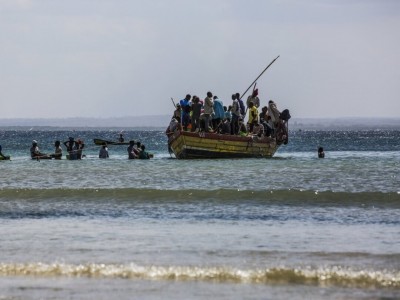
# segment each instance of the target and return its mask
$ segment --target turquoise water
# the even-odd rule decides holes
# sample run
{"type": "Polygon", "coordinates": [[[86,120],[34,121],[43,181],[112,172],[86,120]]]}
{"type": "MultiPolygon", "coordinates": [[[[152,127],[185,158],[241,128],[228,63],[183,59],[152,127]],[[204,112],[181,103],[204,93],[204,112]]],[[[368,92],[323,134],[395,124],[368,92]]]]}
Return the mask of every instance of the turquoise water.
{"type": "Polygon", "coordinates": [[[142,141],[155,158],[148,161],[127,160],[126,146],[110,146],[110,160],[97,159],[99,148],[91,142],[93,138],[116,139],[117,131],[0,131],[0,141],[4,153],[12,156],[12,161],[0,161],[0,227],[3,233],[0,237],[0,298],[94,298],[201,299],[210,298],[233,299],[255,298],[292,299],[315,298],[398,299],[400,294],[400,137],[399,131],[293,132],[289,144],[280,148],[273,159],[202,160],[188,161],[173,159],[167,151],[165,136],[162,131],[125,131],[125,137],[142,141]],[[37,139],[42,152],[50,152],[55,139],[65,140],[70,136],[85,139],[87,157],[80,161],[30,160],[29,155],[30,140],[37,139]],[[317,159],[316,150],[319,145],[325,147],[326,159],[317,159]]]}

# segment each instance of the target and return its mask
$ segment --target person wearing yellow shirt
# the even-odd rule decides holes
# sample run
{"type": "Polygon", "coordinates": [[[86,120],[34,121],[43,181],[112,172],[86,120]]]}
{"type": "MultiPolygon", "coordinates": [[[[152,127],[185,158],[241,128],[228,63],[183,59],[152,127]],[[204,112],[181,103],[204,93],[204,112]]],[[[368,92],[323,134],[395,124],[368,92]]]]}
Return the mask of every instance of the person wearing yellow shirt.
{"type": "Polygon", "coordinates": [[[250,129],[249,131],[251,132],[253,131],[253,127],[255,122],[258,122],[258,115],[259,115],[257,107],[256,107],[252,101],[250,101],[249,104],[249,112],[248,125],[250,129]]]}

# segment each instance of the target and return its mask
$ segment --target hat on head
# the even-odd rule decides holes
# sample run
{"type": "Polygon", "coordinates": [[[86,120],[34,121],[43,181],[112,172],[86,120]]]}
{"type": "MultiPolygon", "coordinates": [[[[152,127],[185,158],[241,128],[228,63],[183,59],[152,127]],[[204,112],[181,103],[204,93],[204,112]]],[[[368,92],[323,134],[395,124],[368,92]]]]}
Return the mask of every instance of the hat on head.
{"type": "Polygon", "coordinates": [[[37,142],[38,141],[34,140],[33,139],[32,144],[37,144],[37,142]]]}

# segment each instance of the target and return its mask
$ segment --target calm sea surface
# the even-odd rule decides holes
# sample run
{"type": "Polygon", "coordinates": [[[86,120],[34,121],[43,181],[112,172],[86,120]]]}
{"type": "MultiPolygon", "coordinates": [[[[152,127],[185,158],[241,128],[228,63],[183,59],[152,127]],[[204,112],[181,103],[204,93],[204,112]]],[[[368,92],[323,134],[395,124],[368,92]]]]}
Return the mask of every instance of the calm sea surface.
{"type": "Polygon", "coordinates": [[[13,131],[1,130],[0,137],[3,153],[11,156],[11,161],[0,161],[0,299],[41,299],[68,298],[91,299],[201,299],[400,299],[400,131],[297,131],[291,133],[289,144],[281,147],[273,159],[199,160],[175,160],[168,152],[163,131],[126,131],[125,139],[140,140],[155,157],[150,160],[127,160],[126,146],[109,146],[110,160],[98,160],[99,147],[94,145],[93,138],[115,140],[120,132],[99,130],[85,131],[13,131]],[[85,157],[80,161],[30,160],[29,149],[34,138],[42,151],[52,153],[55,140],[65,141],[70,136],[85,140],[85,157]],[[317,159],[317,146],[324,146],[326,159],[317,159]]]}

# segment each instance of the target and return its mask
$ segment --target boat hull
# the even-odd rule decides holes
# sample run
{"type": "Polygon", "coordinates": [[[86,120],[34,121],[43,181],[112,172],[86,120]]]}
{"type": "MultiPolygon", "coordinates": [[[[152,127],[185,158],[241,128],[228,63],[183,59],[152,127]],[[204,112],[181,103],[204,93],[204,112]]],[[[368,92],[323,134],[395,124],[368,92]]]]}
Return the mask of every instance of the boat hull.
{"type": "Polygon", "coordinates": [[[275,138],[266,138],[260,139],[257,137],[246,137],[199,132],[201,133],[177,131],[170,135],[168,140],[169,146],[176,158],[180,159],[213,158],[268,158],[273,156],[278,148],[275,138]]]}
{"type": "Polygon", "coordinates": [[[97,145],[101,145],[100,146],[104,144],[105,142],[108,145],[129,145],[129,142],[117,142],[111,141],[100,139],[94,139],[94,143],[97,145]]]}

